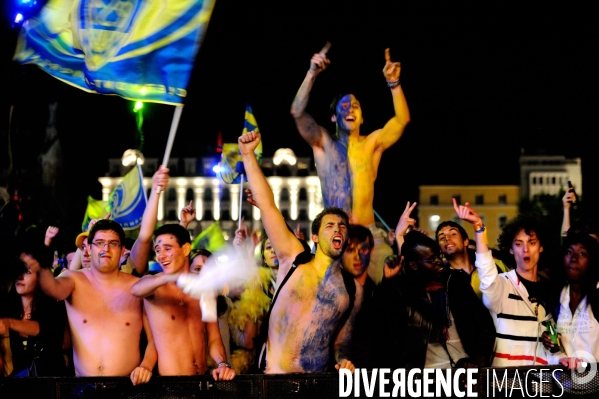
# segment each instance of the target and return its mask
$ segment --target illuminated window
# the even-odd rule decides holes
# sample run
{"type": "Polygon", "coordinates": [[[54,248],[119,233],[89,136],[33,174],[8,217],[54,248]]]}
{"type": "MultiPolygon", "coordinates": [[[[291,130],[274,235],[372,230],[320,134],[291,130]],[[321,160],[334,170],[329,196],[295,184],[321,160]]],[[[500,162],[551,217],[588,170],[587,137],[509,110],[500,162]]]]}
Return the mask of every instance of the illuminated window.
{"type": "Polygon", "coordinates": [[[429,218],[429,222],[430,230],[435,231],[440,223],[440,216],[438,215],[431,215],[429,218]]]}

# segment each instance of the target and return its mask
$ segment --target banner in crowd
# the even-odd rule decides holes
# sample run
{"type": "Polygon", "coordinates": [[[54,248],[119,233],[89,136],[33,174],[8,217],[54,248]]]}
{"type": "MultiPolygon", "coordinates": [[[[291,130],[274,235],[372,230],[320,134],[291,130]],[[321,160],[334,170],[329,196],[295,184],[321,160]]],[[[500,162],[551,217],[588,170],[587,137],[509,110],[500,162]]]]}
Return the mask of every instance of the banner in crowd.
{"type": "Polygon", "coordinates": [[[123,178],[110,194],[109,207],[111,214],[111,218],[120,224],[125,230],[130,229],[134,229],[140,226],[147,203],[146,193],[143,184],[143,177],[140,165],[135,166],[123,178]]]}
{"type": "Polygon", "coordinates": [[[33,64],[62,81],[86,91],[101,94],[115,94],[131,100],[157,102],[175,105],[183,104],[196,53],[208,25],[216,0],[155,0],[151,1],[135,0],[49,0],[39,14],[25,22],[20,33],[14,59],[23,64],[33,64]]]}
{"type": "MultiPolygon", "coordinates": [[[[239,152],[239,147],[237,143],[227,143],[223,145],[219,171],[218,175],[223,182],[229,184],[238,184],[242,181],[240,175],[244,168],[238,168],[238,164],[242,164],[242,158],[239,152]]],[[[244,127],[242,131],[242,135],[248,132],[253,131],[260,133],[256,120],[251,107],[248,103],[246,106],[244,122],[244,127]]],[[[260,165],[262,161],[262,139],[254,151],[254,153],[260,165]]],[[[246,177],[243,181],[247,181],[246,177]]]]}
{"type": "Polygon", "coordinates": [[[221,229],[218,221],[216,221],[205,229],[193,240],[192,245],[192,249],[205,249],[213,253],[224,247],[226,243],[221,229]]]}
{"type": "Polygon", "coordinates": [[[82,231],[87,231],[90,220],[104,218],[109,212],[108,201],[97,200],[88,195],[87,199],[88,203],[82,225],[82,231]]]}

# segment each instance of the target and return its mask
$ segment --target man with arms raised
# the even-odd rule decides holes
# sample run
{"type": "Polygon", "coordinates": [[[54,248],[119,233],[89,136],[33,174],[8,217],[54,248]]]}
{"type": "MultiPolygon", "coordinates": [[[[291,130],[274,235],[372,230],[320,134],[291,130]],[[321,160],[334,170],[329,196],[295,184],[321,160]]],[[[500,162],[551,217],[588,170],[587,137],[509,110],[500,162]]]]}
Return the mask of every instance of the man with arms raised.
{"type": "Polygon", "coordinates": [[[119,224],[111,220],[98,220],[89,233],[88,242],[91,246],[91,265],[90,269],[67,270],[55,279],[49,268],[40,266],[36,260],[27,254],[22,254],[21,259],[31,270],[38,273],[38,280],[44,292],[55,300],[65,300],[74,351],[73,356],[76,376],[130,376],[134,384],[148,382],[156,361],[156,354],[149,329],[145,328],[149,342],[144,358],[141,362],[139,346],[142,327],[147,326],[141,300],[130,294],[131,287],[139,278],[119,271],[119,262],[124,249],[125,233],[119,224]]]}
{"type": "MultiPolygon", "coordinates": [[[[154,232],[157,219],[158,201],[149,202],[144,213],[138,239],[131,254],[137,256],[142,248],[150,249],[152,231],[155,237],[154,248],[157,261],[163,269],[162,273],[144,276],[131,287],[131,293],[137,297],[143,297],[158,356],[158,373],[163,376],[184,375],[200,375],[205,373],[208,367],[206,359],[206,341],[211,356],[218,366],[213,371],[213,377],[218,380],[230,380],[236,375],[227,360],[217,321],[203,323],[199,301],[184,293],[175,283],[180,274],[189,273],[189,254],[191,250],[191,242],[189,233],[183,226],[176,224],[163,225],[154,232]]],[[[161,166],[154,176],[152,187],[152,191],[164,190],[168,183],[168,169],[161,166]]],[[[141,261],[135,258],[134,265],[141,261]]]]}
{"type": "Polygon", "coordinates": [[[333,136],[323,127],[318,125],[312,117],[305,112],[312,87],[316,76],[326,68],[330,62],[326,55],[328,49],[328,45],[312,57],[309,70],[292,104],[291,111],[301,136],[306,140],[313,150],[316,165],[321,184],[325,207],[334,206],[341,208],[350,215],[350,223],[362,225],[371,229],[376,239],[371,261],[374,267],[369,268],[369,274],[377,284],[382,280],[384,258],[393,252],[384,241],[386,234],[375,227],[375,218],[373,206],[374,186],[381,157],[384,151],[398,141],[410,119],[409,111],[400,83],[400,63],[391,61],[389,49],[384,50],[386,62],[383,72],[392,95],[395,114],[383,127],[365,136],[360,136],[360,127],[363,123],[362,110],[359,102],[353,94],[346,94],[335,100],[331,106],[332,115],[331,119],[336,125],[336,131],[333,136]]]}
{"type": "Polygon", "coordinates": [[[350,306],[350,298],[341,269],[335,260],[340,258],[346,245],[348,218],[342,209],[333,207],[327,208],[317,216],[312,225],[312,241],[317,244],[316,253],[312,256],[287,226],[281,213],[276,206],[272,191],[259,166],[253,152],[260,140],[260,135],[250,131],[239,138],[239,147],[254,200],[261,211],[263,225],[279,260],[278,289],[272,304],[268,328],[266,363],[265,373],[321,372],[326,369],[330,359],[332,349],[337,368],[348,368],[353,372],[354,368],[347,355],[353,321],[362,299],[362,289],[354,281],[350,281],[356,289],[354,306],[350,306]],[[351,315],[345,312],[351,308],[351,315]]]}

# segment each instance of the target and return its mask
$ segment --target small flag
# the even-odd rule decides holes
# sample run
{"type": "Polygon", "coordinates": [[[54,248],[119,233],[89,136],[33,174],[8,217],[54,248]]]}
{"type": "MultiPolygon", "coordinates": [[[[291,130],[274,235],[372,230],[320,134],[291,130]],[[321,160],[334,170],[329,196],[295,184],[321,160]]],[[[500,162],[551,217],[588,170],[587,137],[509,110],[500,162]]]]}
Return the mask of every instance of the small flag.
{"type": "Polygon", "coordinates": [[[90,195],[87,199],[88,203],[82,225],[82,231],[86,232],[90,221],[94,219],[98,219],[103,218],[109,213],[108,205],[108,201],[97,200],[92,198],[90,195]]]}
{"type": "Polygon", "coordinates": [[[140,165],[138,164],[124,176],[122,180],[114,189],[110,195],[109,204],[112,219],[119,223],[125,230],[134,229],[140,226],[147,201],[145,190],[143,184],[143,177],[140,165]]]}
{"type": "Polygon", "coordinates": [[[206,249],[213,253],[224,247],[226,243],[222,231],[218,222],[215,222],[205,229],[193,240],[192,245],[192,249],[206,249]]]}
{"type": "Polygon", "coordinates": [[[102,94],[116,94],[128,99],[182,105],[198,48],[211,16],[215,0],[49,0],[39,14],[24,22],[18,41],[14,59],[23,64],[33,64],[60,80],[86,91],[102,94]]]}
{"type": "MultiPolygon", "coordinates": [[[[238,184],[241,182],[241,178],[240,174],[243,169],[242,157],[239,152],[239,147],[237,143],[227,143],[222,145],[222,153],[219,171],[219,176],[224,183],[231,184],[238,184]]],[[[246,106],[244,126],[242,131],[242,135],[248,132],[253,131],[260,133],[255,117],[251,108],[248,103],[246,106]]],[[[262,161],[262,139],[254,151],[254,153],[260,165],[262,161]]],[[[247,177],[244,176],[244,181],[247,181],[247,177]]]]}

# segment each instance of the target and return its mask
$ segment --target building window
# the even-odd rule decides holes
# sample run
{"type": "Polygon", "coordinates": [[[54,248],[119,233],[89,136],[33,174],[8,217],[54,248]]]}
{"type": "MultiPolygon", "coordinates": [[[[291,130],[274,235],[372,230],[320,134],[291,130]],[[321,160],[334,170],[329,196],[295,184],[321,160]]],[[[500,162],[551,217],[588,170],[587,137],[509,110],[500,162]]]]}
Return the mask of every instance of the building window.
{"type": "Polygon", "coordinates": [[[195,198],[194,194],[194,190],[192,188],[188,188],[186,191],[186,202],[193,201],[195,198]]]}
{"type": "Polygon", "coordinates": [[[506,205],[507,203],[507,195],[503,194],[498,196],[498,203],[502,205],[506,205]]]}
{"type": "Polygon", "coordinates": [[[543,177],[541,177],[543,176],[539,177],[539,185],[543,185],[543,177]]]}
{"type": "Polygon", "coordinates": [[[552,184],[555,185],[556,183],[556,177],[552,177],[552,184]]]}
{"type": "Polygon", "coordinates": [[[167,220],[171,221],[175,221],[178,220],[177,214],[176,210],[169,210],[168,212],[168,216],[167,220]]]}
{"type": "Polygon", "coordinates": [[[430,198],[430,205],[438,205],[439,203],[438,195],[431,195],[430,198]]]}
{"type": "Polygon", "coordinates": [[[286,221],[291,219],[289,212],[287,209],[283,209],[281,212],[283,217],[286,221]]]}
{"type": "Polygon", "coordinates": [[[220,220],[227,221],[231,220],[230,210],[222,210],[221,213],[220,220]]]}
{"type": "Polygon", "coordinates": [[[508,217],[505,215],[499,215],[498,220],[498,225],[499,229],[503,229],[508,222],[508,217]]]}
{"type": "Polygon", "coordinates": [[[477,194],[479,195],[475,195],[475,205],[484,205],[484,195],[482,194],[477,194]]]}
{"type": "Polygon", "coordinates": [[[299,211],[298,220],[301,221],[308,221],[309,219],[308,214],[306,209],[302,209],[299,211]]]}
{"type": "Polygon", "coordinates": [[[169,202],[174,201],[176,201],[177,197],[176,190],[174,188],[170,188],[168,191],[168,200],[169,202]]]}
{"type": "Polygon", "coordinates": [[[306,188],[300,188],[299,193],[299,201],[307,201],[308,199],[307,191],[306,188]]]}
{"type": "Polygon", "coordinates": [[[211,210],[205,210],[203,215],[202,220],[213,220],[213,215],[211,210]]]}
{"type": "Polygon", "coordinates": [[[454,197],[456,201],[459,206],[462,202],[461,199],[461,195],[457,194],[458,195],[453,195],[453,199],[454,197]]]}
{"type": "Polygon", "coordinates": [[[203,195],[203,200],[206,201],[212,201],[213,199],[213,194],[211,189],[205,189],[203,195]]]}
{"type": "Polygon", "coordinates": [[[230,201],[230,193],[229,189],[225,188],[222,191],[222,195],[221,200],[224,201],[230,201]]]}
{"type": "Polygon", "coordinates": [[[282,188],[280,196],[280,200],[285,201],[289,201],[289,190],[286,188],[282,188]]]}

